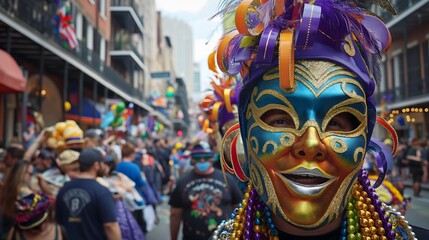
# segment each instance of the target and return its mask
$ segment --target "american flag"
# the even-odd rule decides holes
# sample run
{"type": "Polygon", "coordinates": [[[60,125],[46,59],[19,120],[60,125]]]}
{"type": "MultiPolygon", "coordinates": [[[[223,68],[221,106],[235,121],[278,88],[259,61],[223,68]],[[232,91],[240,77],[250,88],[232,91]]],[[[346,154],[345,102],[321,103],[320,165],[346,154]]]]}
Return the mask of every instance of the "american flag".
{"type": "Polygon", "coordinates": [[[59,36],[64,40],[65,40],[69,48],[73,49],[77,47],[78,47],[78,42],[75,29],[73,24],[72,17],[70,9],[70,3],[69,1],[65,1],[65,2],[61,4],[62,1],[58,1],[57,8],[58,6],[57,15],[57,24],[59,36]]]}

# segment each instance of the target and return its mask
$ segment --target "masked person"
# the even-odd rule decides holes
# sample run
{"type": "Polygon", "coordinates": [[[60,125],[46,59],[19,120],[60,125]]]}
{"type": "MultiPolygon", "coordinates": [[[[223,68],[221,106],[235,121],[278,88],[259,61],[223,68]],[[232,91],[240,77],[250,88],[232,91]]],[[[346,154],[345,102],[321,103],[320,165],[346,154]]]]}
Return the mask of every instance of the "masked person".
{"type": "MultiPolygon", "coordinates": [[[[225,169],[234,172],[240,180],[247,183],[244,199],[229,219],[219,225],[211,239],[378,239],[413,238],[415,233],[399,213],[381,203],[369,181],[367,172],[362,170],[365,154],[370,152],[383,162],[380,145],[371,138],[376,119],[375,101],[372,97],[376,83],[380,78],[379,65],[382,53],[388,50],[391,41],[389,31],[382,21],[360,6],[368,1],[304,0],[256,0],[252,1],[224,1],[221,13],[226,16],[235,15],[236,30],[229,31],[222,39],[217,50],[217,65],[223,71],[236,76],[239,72],[243,79],[238,98],[239,123],[228,130],[224,136],[222,149],[225,169]]],[[[395,11],[388,1],[370,1],[388,10],[395,11]]],[[[378,120],[390,130],[384,121],[378,120]]]]}
{"type": "Polygon", "coordinates": [[[232,176],[226,175],[226,181],[225,183],[223,172],[213,167],[213,153],[208,146],[198,144],[194,146],[191,155],[191,164],[194,168],[193,171],[184,174],[179,180],[171,196],[169,203],[171,205],[170,226],[171,240],[177,240],[181,223],[183,222],[183,239],[205,240],[209,238],[218,224],[229,215],[232,210],[242,199],[242,195],[237,183],[233,180],[232,176]]]}

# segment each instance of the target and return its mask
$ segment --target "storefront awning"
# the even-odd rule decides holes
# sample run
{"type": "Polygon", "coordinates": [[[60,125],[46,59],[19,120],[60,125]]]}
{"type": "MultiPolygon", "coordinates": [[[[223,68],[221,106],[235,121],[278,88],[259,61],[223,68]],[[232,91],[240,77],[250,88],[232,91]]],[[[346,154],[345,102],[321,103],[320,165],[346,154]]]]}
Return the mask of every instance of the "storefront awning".
{"type": "Polygon", "coordinates": [[[4,51],[0,49],[0,93],[13,93],[24,92],[26,89],[26,80],[23,75],[21,70],[16,62],[11,55],[4,51]]]}
{"type": "Polygon", "coordinates": [[[100,125],[101,123],[101,113],[98,111],[93,102],[88,99],[84,97],[83,100],[82,107],[82,115],[79,116],[79,106],[77,105],[72,104],[70,110],[65,114],[66,119],[70,120],[74,120],[77,122],[93,125],[100,125]]]}

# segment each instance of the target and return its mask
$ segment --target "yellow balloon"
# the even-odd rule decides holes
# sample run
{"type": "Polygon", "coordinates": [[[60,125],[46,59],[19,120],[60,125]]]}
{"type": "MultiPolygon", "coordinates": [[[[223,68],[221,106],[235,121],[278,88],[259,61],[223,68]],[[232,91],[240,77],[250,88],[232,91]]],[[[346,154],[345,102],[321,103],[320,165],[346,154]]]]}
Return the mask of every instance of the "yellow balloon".
{"type": "Polygon", "coordinates": [[[71,108],[71,103],[69,101],[65,101],[64,104],[64,108],[67,113],[71,108]]]}
{"type": "Polygon", "coordinates": [[[115,111],[117,106],[116,105],[116,104],[112,105],[111,105],[110,109],[111,111],[115,111]]]}

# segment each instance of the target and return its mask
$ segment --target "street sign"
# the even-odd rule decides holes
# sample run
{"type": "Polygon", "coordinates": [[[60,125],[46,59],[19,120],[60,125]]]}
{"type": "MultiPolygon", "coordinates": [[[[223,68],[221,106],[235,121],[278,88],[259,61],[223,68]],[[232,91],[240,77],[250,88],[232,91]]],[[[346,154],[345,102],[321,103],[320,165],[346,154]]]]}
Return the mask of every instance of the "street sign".
{"type": "Polygon", "coordinates": [[[151,78],[170,78],[171,75],[170,72],[152,72],[151,74],[151,78]]]}

